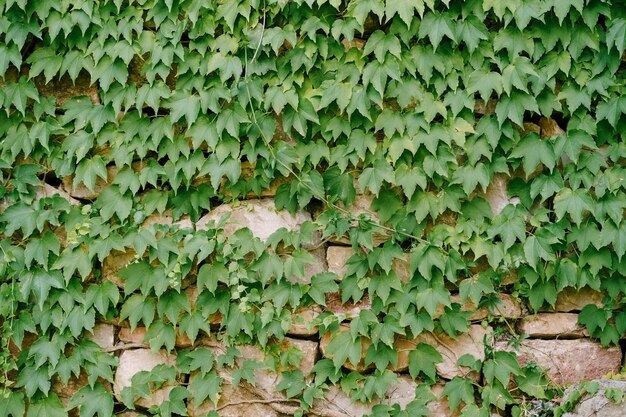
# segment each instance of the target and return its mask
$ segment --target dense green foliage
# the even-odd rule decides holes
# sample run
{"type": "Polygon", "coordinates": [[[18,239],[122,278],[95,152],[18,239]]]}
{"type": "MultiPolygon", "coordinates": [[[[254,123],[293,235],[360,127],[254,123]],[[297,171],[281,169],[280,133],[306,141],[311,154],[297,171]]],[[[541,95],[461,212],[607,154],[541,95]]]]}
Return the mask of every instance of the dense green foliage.
{"type": "MultiPolygon", "coordinates": [[[[360,401],[377,397],[396,376],[385,368],[397,359],[393,339],[435,330],[455,336],[468,330],[468,314],[450,301],[451,290],[481,305],[494,305],[498,292],[510,290],[536,310],[553,304],[563,288],[588,286],[605,292],[605,307],[588,306],[579,320],[605,344],[616,343],[626,331],[626,311],[617,304],[626,292],[625,104],[626,5],[623,1],[547,0],[466,1],[342,0],[136,0],[0,0],[0,196],[8,206],[0,215],[0,315],[2,334],[0,416],[63,416],[67,414],[50,384],[86,373],[89,382],[70,402],[84,416],[109,416],[115,403],[101,381],[112,380],[117,358],[81,336],[97,322],[117,318],[147,327],[152,349],[173,349],[177,330],[194,340],[212,331],[207,318],[221,312],[223,324],[214,330],[227,344],[254,343],[265,347],[270,340],[283,338],[297,307],[324,303],[324,293],[341,289],[344,301],[371,297],[373,308],[352,321],[351,334],[337,331],[333,359],[317,363],[315,380],[306,382],[297,371],[284,371],[281,386],[306,409],[333,382],[360,401]],[[164,225],[141,227],[148,216],[170,210],[175,219],[188,215],[194,222],[214,206],[260,192],[280,178],[287,178],[274,197],[278,208],[323,212],[298,232],[279,231],[264,243],[243,230],[226,237],[220,227],[201,232],[164,225]],[[346,234],[357,251],[345,278],[323,273],[304,283],[290,282],[312,258],[305,249],[318,231],[325,238],[346,234]],[[117,172],[97,198],[74,206],[60,196],[36,198],[37,187],[71,176],[73,185],[93,189],[108,176],[109,166],[117,172]],[[520,200],[495,216],[482,194],[497,174],[512,176],[507,192],[520,200]],[[101,277],[101,265],[112,250],[132,250],[138,255],[122,272],[124,291],[101,277]],[[353,219],[347,209],[360,191],[375,194],[372,206],[381,224],[365,214],[353,219]],[[72,81],[88,78],[97,96],[56,100],[48,86],[72,95],[72,81]],[[373,341],[365,360],[376,369],[367,375],[342,369],[345,359],[358,363],[362,337],[373,341]],[[524,122],[539,122],[540,117],[553,118],[565,131],[545,136],[524,128],[524,122]],[[409,252],[413,278],[402,283],[390,265],[409,252]],[[17,358],[9,353],[9,343],[19,346],[28,332],[39,335],[17,358]],[[195,282],[202,291],[194,309],[181,288],[195,282]],[[373,237],[382,234],[390,239],[374,248],[373,237]]],[[[485,363],[464,362],[485,375],[484,387],[457,376],[444,389],[452,407],[461,406],[465,416],[486,416],[491,407],[519,414],[524,399],[551,396],[537,368],[520,368],[512,354],[488,351],[485,363]],[[511,376],[519,388],[507,391],[511,376]]],[[[147,387],[199,370],[205,383],[175,388],[168,403],[151,411],[162,416],[185,414],[185,397],[218,399],[220,381],[215,370],[233,360],[200,349],[178,352],[180,364],[139,377],[123,401],[129,406],[147,387]]],[[[410,354],[410,375],[427,383],[407,412],[386,405],[375,408],[375,416],[422,415],[439,353],[424,343],[410,354]]],[[[319,319],[320,333],[338,330],[339,318],[327,314],[319,319]]],[[[278,371],[297,361],[289,352],[274,352],[278,371]]],[[[250,379],[251,369],[241,370],[242,379],[250,379]]]]}

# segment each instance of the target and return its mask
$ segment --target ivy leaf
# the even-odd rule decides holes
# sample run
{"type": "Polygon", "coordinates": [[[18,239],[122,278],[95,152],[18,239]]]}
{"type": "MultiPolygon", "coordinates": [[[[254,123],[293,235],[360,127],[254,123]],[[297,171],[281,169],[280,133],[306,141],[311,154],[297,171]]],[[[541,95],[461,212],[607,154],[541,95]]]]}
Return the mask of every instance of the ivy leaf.
{"type": "Polygon", "coordinates": [[[384,4],[382,0],[357,0],[350,2],[348,8],[348,15],[354,17],[355,19],[362,28],[367,17],[371,13],[373,13],[382,19],[385,13],[385,8],[384,4]]]}
{"type": "Polygon", "coordinates": [[[444,36],[444,35],[452,41],[456,41],[454,30],[453,22],[447,14],[434,12],[427,12],[424,16],[419,28],[419,37],[424,39],[427,35],[435,51],[436,50],[444,36]]]}
{"type": "Polygon", "coordinates": [[[377,60],[381,63],[385,63],[387,52],[399,59],[401,58],[401,48],[400,43],[397,37],[390,33],[385,34],[382,30],[376,30],[369,38],[363,49],[363,54],[368,55],[373,51],[377,60]]]}
{"type": "Polygon", "coordinates": [[[92,417],[97,414],[100,417],[108,417],[113,415],[114,402],[111,392],[107,391],[100,382],[96,382],[92,387],[88,385],[84,386],[73,395],[69,403],[68,408],[72,408],[79,407],[80,413],[80,417],[92,417]]]}
{"type": "Polygon", "coordinates": [[[474,403],[474,389],[472,380],[469,378],[462,378],[457,376],[446,383],[442,394],[447,397],[449,402],[450,410],[454,410],[458,408],[459,404],[463,402],[468,405],[474,403]]]}
{"type": "Polygon", "coordinates": [[[49,254],[51,252],[58,256],[60,249],[60,243],[54,232],[48,231],[39,239],[32,239],[27,245],[24,253],[26,266],[30,268],[33,260],[35,260],[46,269],[47,269],[49,254]]]}
{"type": "Polygon", "coordinates": [[[385,9],[386,20],[389,21],[397,14],[408,27],[410,27],[413,20],[415,11],[419,14],[420,18],[422,18],[425,10],[424,2],[421,0],[412,1],[396,0],[386,0],[385,9]]]}
{"type": "Polygon", "coordinates": [[[337,292],[339,288],[335,280],[336,275],[332,273],[320,273],[315,275],[311,278],[311,282],[308,294],[317,304],[324,306],[326,305],[326,301],[325,294],[330,293],[337,292]]]}
{"type": "Polygon", "coordinates": [[[134,331],[140,319],[146,327],[150,326],[154,318],[155,310],[155,304],[153,300],[149,299],[145,299],[142,295],[134,294],[128,298],[122,307],[120,314],[120,320],[129,319],[131,331],[134,331]]]}
{"type": "Polygon", "coordinates": [[[614,45],[619,53],[623,54],[626,47],[626,18],[612,18],[607,24],[606,40],[609,51],[614,45]]]}
{"type": "Polygon", "coordinates": [[[567,214],[569,214],[576,225],[580,225],[583,219],[583,214],[586,210],[593,214],[594,208],[593,201],[589,193],[582,189],[573,190],[569,188],[566,188],[554,197],[554,209],[558,222],[567,214]]]}
{"type": "Polygon", "coordinates": [[[8,391],[7,395],[0,395],[0,417],[23,417],[25,412],[25,408],[24,393],[17,391],[8,391]]]}
{"type": "Polygon", "coordinates": [[[525,112],[528,111],[539,113],[539,109],[536,100],[533,96],[519,92],[513,91],[510,96],[508,95],[501,96],[496,107],[496,114],[499,125],[502,126],[507,119],[511,121],[519,126],[523,126],[523,121],[525,112]]]}
{"type": "Polygon", "coordinates": [[[545,139],[541,140],[536,133],[531,133],[524,136],[520,141],[513,149],[510,156],[514,158],[523,158],[523,166],[526,176],[528,176],[536,169],[540,162],[544,164],[551,172],[556,165],[556,158],[554,149],[551,143],[545,139]]]}
{"type": "Polygon", "coordinates": [[[540,260],[549,261],[554,259],[552,248],[541,239],[539,239],[535,236],[530,236],[526,238],[523,248],[525,256],[528,263],[536,272],[537,270],[537,265],[540,260]]]}
{"type": "Polygon", "coordinates": [[[436,381],[436,364],[443,361],[442,355],[433,347],[425,343],[419,343],[415,348],[415,349],[409,352],[409,373],[415,381],[421,372],[428,377],[430,381],[436,381]]]}
{"type": "Polygon", "coordinates": [[[377,196],[384,182],[393,183],[394,179],[394,173],[390,164],[383,159],[377,159],[374,163],[372,167],[365,168],[358,179],[359,185],[362,190],[368,189],[377,196]]]}
{"type": "Polygon", "coordinates": [[[189,386],[189,390],[194,398],[194,405],[198,407],[208,398],[216,405],[219,401],[221,389],[222,379],[215,370],[213,370],[207,373],[196,374],[193,378],[189,386]]]}
{"type": "Polygon", "coordinates": [[[51,393],[51,394],[36,401],[31,402],[28,408],[27,417],[67,417],[68,415],[63,405],[55,393],[51,393]]]}
{"type": "Polygon", "coordinates": [[[361,338],[358,336],[354,341],[349,331],[340,331],[333,335],[326,349],[327,354],[332,360],[336,370],[341,368],[348,359],[354,367],[357,367],[361,359],[362,351],[361,338]]]}
{"type": "Polygon", "coordinates": [[[96,201],[96,205],[100,210],[101,215],[104,221],[111,219],[113,215],[117,215],[118,219],[122,221],[126,220],[129,216],[133,206],[132,197],[128,196],[127,193],[122,193],[117,186],[112,185],[105,188],[99,195],[96,201]]]}
{"type": "Polygon", "coordinates": [[[179,316],[182,311],[189,313],[191,310],[189,300],[184,292],[180,292],[173,290],[169,290],[158,297],[157,306],[157,313],[159,317],[164,318],[166,317],[172,324],[177,325],[179,316]]]}

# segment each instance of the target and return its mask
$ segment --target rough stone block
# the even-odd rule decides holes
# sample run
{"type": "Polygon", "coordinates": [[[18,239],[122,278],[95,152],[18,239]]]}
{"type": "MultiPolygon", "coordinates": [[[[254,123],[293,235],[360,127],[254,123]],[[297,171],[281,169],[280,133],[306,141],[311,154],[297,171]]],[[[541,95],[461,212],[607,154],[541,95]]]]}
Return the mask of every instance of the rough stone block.
{"type": "MultiPolygon", "coordinates": [[[[555,383],[561,385],[599,378],[608,373],[619,371],[622,359],[622,353],[619,347],[604,347],[599,343],[584,339],[561,340],[528,339],[523,341],[517,354],[518,361],[523,365],[532,362],[546,369],[548,378],[555,383]]],[[[503,342],[497,342],[495,346],[495,350],[515,351],[512,347],[503,342]]]]}
{"type": "Polygon", "coordinates": [[[240,229],[245,227],[249,228],[254,236],[262,240],[266,240],[273,233],[283,227],[289,230],[297,230],[302,223],[311,219],[310,215],[304,212],[300,212],[293,216],[285,210],[277,210],[272,199],[257,199],[255,200],[247,200],[247,202],[235,207],[229,204],[225,204],[217,207],[201,218],[196,225],[196,230],[206,230],[210,221],[218,222],[223,215],[230,213],[230,217],[224,226],[225,234],[230,235],[240,229]]]}
{"type": "Polygon", "coordinates": [[[554,307],[554,311],[561,312],[581,311],[587,304],[594,304],[599,307],[603,306],[602,300],[603,294],[589,287],[584,287],[579,290],[571,287],[567,287],[557,295],[557,299],[554,307]]]}
{"type": "Polygon", "coordinates": [[[114,346],[115,330],[115,326],[109,324],[103,323],[97,323],[91,333],[87,333],[86,337],[99,345],[104,349],[109,349],[114,346]]]}
{"type": "Polygon", "coordinates": [[[344,316],[344,319],[351,319],[359,316],[359,313],[363,310],[371,310],[371,302],[368,296],[364,295],[362,299],[356,303],[349,301],[343,304],[341,298],[341,294],[337,292],[338,293],[326,293],[326,304],[325,311],[329,311],[336,315],[340,315],[344,316]]]}
{"type": "MultiPolygon", "coordinates": [[[[132,376],[141,371],[150,371],[155,367],[159,365],[167,365],[174,366],[176,362],[176,356],[169,354],[163,350],[156,353],[151,352],[149,349],[137,349],[123,351],[119,358],[119,365],[115,373],[114,392],[117,399],[121,402],[121,393],[124,388],[131,385],[132,376]]],[[[154,405],[159,405],[168,399],[170,392],[174,386],[165,386],[165,387],[155,390],[149,398],[139,398],[135,403],[142,407],[148,408],[154,405]]]]}
{"type": "Polygon", "coordinates": [[[532,338],[578,338],[590,336],[583,326],[578,324],[578,314],[570,313],[540,313],[536,315],[524,317],[519,324],[519,332],[525,334],[532,338]]]}

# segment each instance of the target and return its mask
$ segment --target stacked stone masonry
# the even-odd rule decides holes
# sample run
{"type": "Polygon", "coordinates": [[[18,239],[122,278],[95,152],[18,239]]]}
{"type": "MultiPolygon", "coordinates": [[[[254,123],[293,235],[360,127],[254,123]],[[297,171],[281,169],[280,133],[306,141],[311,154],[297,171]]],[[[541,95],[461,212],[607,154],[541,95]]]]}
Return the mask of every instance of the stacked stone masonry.
{"type": "MultiPolygon", "coordinates": [[[[420,342],[436,347],[444,360],[435,367],[440,382],[431,388],[436,398],[428,404],[432,417],[459,416],[459,411],[450,410],[443,392],[443,383],[457,376],[469,377],[480,383],[482,376],[456,364],[459,357],[468,354],[483,361],[486,348],[514,352],[521,364],[534,363],[543,368],[551,382],[564,385],[600,378],[619,370],[623,362],[623,353],[619,347],[605,347],[590,338],[586,330],[578,324],[578,312],[588,304],[601,305],[602,294],[588,288],[579,291],[567,290],[560,293],[553,309],[534,314],[513,295],[501,293],[496,308],[477,307],[469,300],[462,300],[459,294],[451,295],[451,303],[458,303],[462,311],[468,312],[471,324],[467,332],[454,339],[446,335],[424,332],[414,339],[396,338],[395,347],[398,352],[397,364],[389,367],[398,374],[398,381],[389,388],[385,397],[375,403],[407,405],[414,398],[416,383],[408,375],[408,353],[420,342]],[[492,324],[513,328],[525,337],[517,349],[502,339],[495,339],[492,324]]],[[[206,415],[210,410],[219,410],[221,416],[280,416],[293,415],[298,403],[286,397],[277,387],[279,375],[264,367],[255,370],[255,386],[242,382],[233,385],[232,368],[226,367],[218,372],[224,383],[219,399],[216,403],[206,400],[198,405],[191,399],[187,400],[188,416],[195,417],[206,415]]],[[[108,352],[114,352],[119,361],[113,385],[105,385],[120,400],[124,388],[129,386],[134,375],[141,371],[148,371],[159,365],[176,365],[176,353],[151,349],[144,327],[129,328],[128,322],[116,320],[97,324],[92,334],[85,335],[108,352]]],[[[302,353],[299,367],[306,379],[311,377],[311,371],[317,360],[333,357],[327,351],[331,333],[320,334],[319,328],[313,325],[315,318],[324,312],[330,312],[345,320],[339,331],[349,331],[349,323],[363,311],[373,309],[367,295],[357,303],[342,303],[340,293],[327,293],[325,306],[315,305],[292,312],[292,325],[280,349],[291,348],[302,353]]],[[[229,216],[225,224],[226,235],[241,228],[248,227],[254,236],[264,240],[281,228],[296,229],[304,222],[313,219],[309,213],[300,213],[294,216],[285,211],[276,210],[272,199],[251,199],[236,205],[219,206],[194,224],[187,219],[177,222],[180,228],[205,229],[229,216]]],[[[312,276],[321,272],[333,272],[339,282],[348,274],[350,259],[356,252],[341,239],[329,243],[318,241],[311,249],[315,262],[308,267],[302,282],[309,282],[312,276]]],[[[331,386],[323,399],[316,400],[309,416],[347,416],[358,417],[368,415],[375,404],[354,403],[339,387],[331,386]]],[[[102,263],[102,277],[123,288],[125,281],[116,274],[135,258],[132,250],[112,252],[102,263]]],[[[176,384],[191,383],[196,376],[192,374],[189,380],[161,386],[147,397],[136,400],[138,410],[121,414],[127,416],[142,416],[146,409],[167,400],[169,394],[176,384]]],[[[176,337],[176,350],[205,346],[214,350],[216,356],[228,348],[212,336],[202,335],[194,343],[185,334],[176,337]]],[[[64,181],[65,191],[48,186],[41,190],[41,197],[59,194],[74,204],[74,198],[89,198],[82,190],[71,187],[71,181],[64,181]]],[[[57,380],[52,387],[66,405],[74,391],[83,386],[84,376],[71,379],[66,385],[57,380]]],[[[412,278],[407,258],[394,260],[392,268],[400,279],[406,283],[412,278]]],[[[254,346],[238,346],[243,358],[263,362],[266,358],[263,351],[254,346]]],[[[344,365],[345,369],[369,372],[363,361],[370,340],[363,340],[363,356],[357,366],[348,361],[344,365]]],[[[143,224],[145,228],[156,224],[172,224],[171,215],[154,216],[143,224]]],[[[356,208],[358,212],[368,211],[372,196],[360,195],[356,208]]],[[[193,309],[199,292],[192,284],[184,290],[193,309]]],[[[219,313],[209,319],[211,326],[218,327],[221,319],[219,313]]],[[[492,202],[493,211],[500,211],[500,205],[515,202],[492,202]]],[[[375,244],[381,245],[388,237],[380,233],[375,244]]],[[[436,317],[443,313],[443,306],[439,307],[436,317]]],[[[14,346],[14,354],[18,354],[20,349],[14,346]]]]}

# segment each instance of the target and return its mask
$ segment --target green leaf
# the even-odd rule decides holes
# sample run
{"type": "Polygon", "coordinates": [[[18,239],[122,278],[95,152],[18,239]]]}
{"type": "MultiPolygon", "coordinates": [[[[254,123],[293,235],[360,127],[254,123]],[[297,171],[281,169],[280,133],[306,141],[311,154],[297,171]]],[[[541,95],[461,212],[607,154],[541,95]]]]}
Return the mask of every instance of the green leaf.
{"type": "Polygon", "coordinates": [[[36,401],[31,402],[28,408],[27,417],[67,417],[68,415],[63,405],[55,393],[51,393],[51,394],[36,401]]]}
{"type": "Polygon", "coordinates": [[[612,18],[607,24],[606,40],[608,48],[611,49],[614,45],[621,56],[626,49],[626,18],[612,18]]]}
{"type": "Polygon", "coordinates": [[[463,402],[467,405],[474,403],[474,389],[472,380],[468,378],[466,379],[457,376],[446,383],[442,394],[447,397],[449,402],[450,410],[454,410],[458,408],[459,404],[463,402]]]}
{"type": "Polygon", "coordinates": [[[47,270],[49,254],[51,252],[58,256],[60,249],[60,243],[55,234],[48,230],[40,239],[32,239],[27,245],[24,253],[26,266],[30,268],[33,260],[35,260],[47,270]]]}
{"type": "Polygon", "coordinates": [[[401,0],[386,0],[385,5],[385,10],[386,20],[389,21],[397,14],[408,27],[410,27],[413,20],[415,11],[417,11],[420,17],[422,18],[425,10],[424,1],[419,0],[412,2],[401,0]]]}
{"type": "Polygon", "coordinates": [[[215,370],[210,371],[210,372],[202,374],[197,374],[192,377],[189,389],[194,399],[195,408],[199,406],[208,398],[216,406],[220,397],[222,379],[215,370]]]}
{"type": "Polygon", "coordinates": [[[14,391],[9,391],[4,395],[0,395],[0,417],[23,417],[25,412],[25,406],[24,395],[22,392],[14,391]]]}
{"type": "Polygon", "coordinates": [[[354,367],[357,367],[361,359],[362,351],[361,339],[358,336],[354,341],[349,331],[340,331],[333,335],[326,349],[327,355],[331,358],[336,369],[340,369],[348,359],[354,367]]]}
{"type": "Polygon", "coordinates": [[[110,417],[113,413],[114,403],[112,393],[106,390],[101,382],[96,382],[93,387],[86,385],[76,392],[72,397],[67,408],[72,408],[79,407],[80,413],[80,417],[92,417],[97,414],[100,417],[110,417]]]}
{"type": "Polygon", "coordinates": [[[456,38],[454,32],[453,22],[446,13],[428,12],[424,16],[419,28],[419,37],[422,38],[428,37],[435,51],[445,35],[449,40],[456,41],[456,38]]]}
{"type": "Polygon", "coordinates": [[[428,377],[432,382],[436,381],[436,364],[443,361],[442,355],[433,347],[425,343],[419,343],[415,348],[415,349],[409,352],[409,371],[412,378],[416,380],[420,373],[422,373],[428,377]]]}
{"type": "Polygon", "coordinates": [[[377,196],[384,182],[393,183],[394,179],[394,173],[391,165],[382,159],[377,159],[374,163],[372,167],[365,168],[358,179],[359,185],[362,190],[368,189],[377,196]]]}
{"type": "Polygon", "coordinates": [[[554,199],[554,210],[559,221],[567,214],[569,214],[576,225],[580,225],[583,219],[583,214],[586,210],[593,214],[594,208],[593,201],[589,193],[582,189],[573,190],[568,187],[556,195],[554,199]]]}
{"type": "Polygon", "coordinates": [[[118,219],[122,221],[126,220],[129,216],[133,206],[132,198],[126,193],[122,193],[117,186],[112,185],[105,188],[99,195],[96,201],[96,206],[100,208],[100,213],[104,221],[111,219],[113,215],[117,215],[118,219]]]}
{"type": "Polygon", "coordinates": [[[526,176],[529,176],[536,169],[540,162],[551,171],[554,169],[556,162],[556,158],[554,149],[552,143],[544,139],[540,139],[536,133],[531,133],[524,136],[520,141],[513,149],[510,156],[514,158],[521,158],[523,161],[523,166],[526,176]]]}

